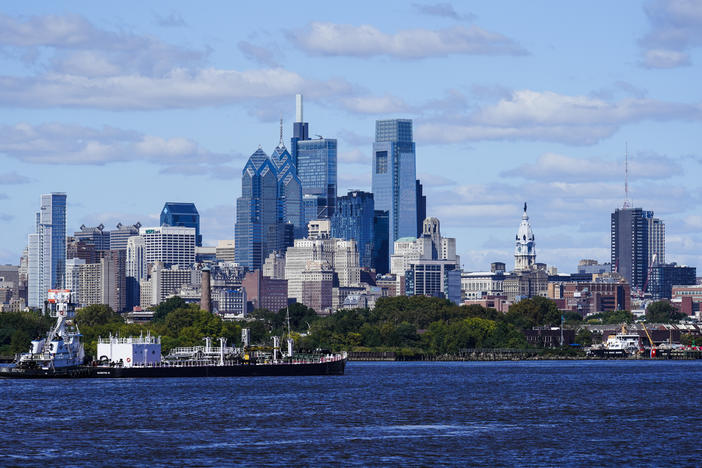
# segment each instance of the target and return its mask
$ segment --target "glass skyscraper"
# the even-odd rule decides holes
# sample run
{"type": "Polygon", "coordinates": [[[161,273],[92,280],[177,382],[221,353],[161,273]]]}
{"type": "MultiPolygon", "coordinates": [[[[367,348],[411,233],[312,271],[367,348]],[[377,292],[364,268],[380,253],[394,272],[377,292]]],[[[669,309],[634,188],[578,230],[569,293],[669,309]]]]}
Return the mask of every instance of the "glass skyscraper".
{"type": "MultiPolygon", "coordinates": [[[[279,216],[283,221],[292,225],[293,229],[292,238],[301,238],[305,236],[306,232],[306,225],[304,219],[304,215],[302,197],[302,188],[301,183],[296,173],[296,169],[291,155],[282,143],[282,134],[279,146],[275,148],[271,156],[271,160],[277,170],[279,202],[279,216]]],[[[286,244],[293,244],[286,240],[286,244]]]]}
{"type": "Polygon", "coordinates": [[[187,227],[192,227],[196,229],[196,246],[202,246],[202,237],[200,233],[200,221],[199,214],[194,203],[166,202],[162,210],[160,217],[160,226],[187,227]]]}
{"type": "Polygon", "coordinates": [[[356,241],[359,254],[359,263],[361,267],[371,267],[372,260],[374,233],[374,199],[372,193],[361,191],[349,191],[347,195],[338,197],[335,211],[331,221],[331,237],[356,241]]]}
{"type": "Polygon", "coordinates": [[[35,214],[35,233],[28,236],[28,307],[42,308],[49,289],[63,288],[65,284],[66,252],[66,193],[41,194],[41,202],[40,211],[35,214]]]}
{"type": "Polygon", "coordinates": [[[649,266],[654,264],[653,259],[655,254],[655,264],[665,263],[664,238],[665,240],[664,223],[659,219],[654,217],[653,211],[647,211],[640,208],[627,208],[617,209],[611,215],[611,268],[622,275],[632,287],[642,289],[646,283],[649,266]]]}
{"type": "Polygon", "coordinates": [[[293,136],[291,140],[291,155],[297,171],[297,175],[301,183],[303,195],[317,196],[320,200],[318,213],[313,218],[305,219],[305,223],[315,218],[331,218],[335,209],[337,182],[337,140],[324,138],[310,139],[308,133],[308,124],[303,122],[302,105],[302,96],[297,94],[297,104],[296,121],[293,127],[293,136]]]}
{"type": "Polygon", "coordinates": [[[415,144],[412,140],[412,120],[406,119],[376,120],[376,136],[373,148],[372,191],[374,195],[376,209],[388,211],[389,220],[389,239],[390,253],[392,253],[394,241],[402,237],[416,237],[418,224],[417,215],[417,197],[415,144]]]}
{"type": "Polygon", "coordinates": [[[281,141],[270,159],[261,148],[252,154],[242,172],[242,196],[237,199],[237,207],[235,233],[235,262],[252,270],[261,269],[267,256],[274,251],[283,251],[292,244],[295,237],[303,237],[306,231],[303,221],[303,200],[300,181],[297,177],[291,155],[282,143],[282,128],[281,141]]]}

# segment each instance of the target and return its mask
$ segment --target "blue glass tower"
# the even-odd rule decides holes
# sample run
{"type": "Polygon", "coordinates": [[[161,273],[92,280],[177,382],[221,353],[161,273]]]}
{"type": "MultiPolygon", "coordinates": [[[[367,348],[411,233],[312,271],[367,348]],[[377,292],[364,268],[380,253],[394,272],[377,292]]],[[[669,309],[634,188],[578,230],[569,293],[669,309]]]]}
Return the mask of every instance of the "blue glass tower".
{"type": "Polygon", "coordinates": [[[331,221],[331,237],[356,241],[359,253],[359,262],[361,267],[371,267],[374,233],[374,201],[372,193],[361,191],[349,191],[347,195],[338,197],[335,211],[331,221]]]}
{"type": "Polygon", "coordinates": [[[301,238],[305,236],[306,232],[302,200],[302,188],[301,183],[296,173],[296,169],[291,155],[282,143],[282,125],[281,123],[281,137],[280,144],[276,147],[271,156],[271,160],[276,168],[278,181],[279,207],[279,218],[293,226],[292,238],[301,238]]]}
{"type": "Polygon", "coordinates": [[[374,227],[374,234],[371,267],[379,274],[385,274],[390,271],[389,264],[389,218],[388,211],[375,210],[373,219],[374,227]]]}
{"type": "Polygon", "coordinates": [[[202,246],[202,237],[200,233],[200,221],[199,214],[194,204],[193,203],[166,202],[160,215],[160,226],[187,227],[196,228],[196,246],[202,246]]]}
{"type": "Polygon", "coordinates": [[[388,211],[389,217],[389,245],[391,254],[394,241],[402,237],[416,237],[417,231],[417,220],[416,167],[415,144],[412,140],[412,120],[406,119],[376,120],[376,137],[373,146],[373,158],[372,189],[375,200],[375,209],[388,211]]]}
{"type": "Polygon", "coordinates": [[[248,160],[242,172],[242,196],[237,199],[237,206],[235,232],[235,259],[237,263],[252,270],[261,269],[266,257],[273,251],[280,249],[284,232],[280,218],[280,205],[278,193],[278,180],[276,167],[260,147],[248,160]]]}
{"type": "Polygon", "coordinates": [[[291,140],[291,155],[297,171],[297,175],[302,185],[302,194],[320,198],[318,214],[309,219],[305,218],[305,223],[312,219],[319,218],[331,218],[335,209],[337,181],[337,140],[321,138],[309,139],[307,122],[303,122],[302,107],[302,96],[297,94],[297,103],[296,121],[293,127],[293,136],[291,140]]]}
{"type": "Polygon", "coordinates": [[[66,229],[67,197],[65,193],[41,194],[41,202],[40,211],[35,214],[35,233],[28,235],[28,306],[38,308],[43,307],[49,289],[63,288],[65,284],[66,252],[66,229]]]}

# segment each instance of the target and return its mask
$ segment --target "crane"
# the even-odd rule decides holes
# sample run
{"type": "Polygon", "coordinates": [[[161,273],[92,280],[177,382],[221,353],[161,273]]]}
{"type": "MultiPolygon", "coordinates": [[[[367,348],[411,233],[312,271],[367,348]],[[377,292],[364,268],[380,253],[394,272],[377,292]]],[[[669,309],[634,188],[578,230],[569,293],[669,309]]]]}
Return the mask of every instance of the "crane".
{"type": "Polygon", "coordinates": [[[650,343],[651,347],[650,355],[651,359],[656,357],[656,349],[651,337],[647,329],[645,324],[642,324],[643,328],[650,343]]]}

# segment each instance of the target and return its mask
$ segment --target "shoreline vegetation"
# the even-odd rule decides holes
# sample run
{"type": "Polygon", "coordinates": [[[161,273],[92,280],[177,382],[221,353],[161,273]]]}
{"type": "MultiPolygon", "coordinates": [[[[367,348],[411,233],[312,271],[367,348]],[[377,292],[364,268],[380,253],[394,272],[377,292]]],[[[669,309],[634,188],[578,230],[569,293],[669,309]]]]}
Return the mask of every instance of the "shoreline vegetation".
{"type": "MultiPolygon", "coordinates": [[[[97,338],[111,335],[134,336],[150,333],[160,337],[164,355],[174,347],[203,345],[203,337],[225,338],[230,345],[241,345],[241,328],[251,329],[251,343],[270,346],[273,336],[285,337],[287,333],[287,315],[289,311],[291,332],[297,350],[324,349],[349,352],[349,360],[441,361],[487,360],[603,359],[585,355],[583,348],[602,341],[602,337],[582,326],[588,324],[617,324],[633,322],[633,316],[627,311],[607,312],[585,322],[576,314],[561,314],[552,300],[541,297],[523,300],[513,305],[506,314],[477,305],[459,306],[443,299],[420,296],[379,298],[374,309],[341,310],[329,316],[318,316],[315,311],[301,304],[296,304],[276,312],[257,310],[241,321],[224,321],[218,316],[201,310],[197,304],[188,304],[180,297],[173,297],[156,307],[153,321],[146,324],[126,324],[123,316],[104,305],[93,305],[78,310],[75,319],[82,333],[87,355],[95,356],[97,338]],[[557,348],[537,347],[528,343],[523,331],[538,327],[557,327],[563,320],[564,328],[575,330],[573,342],[557,348]]],[[[0,313],[0,356],[10,356],[27,350],[32,339],[45,335],[55,320],[35,312],[0,313]]],[[[664,304],[654,303],[651,319],[675,321],[674,310],[667,310],[664,304]]],[[[684,340],[702,342],[701,337],[686,336],[684,340]]]]}

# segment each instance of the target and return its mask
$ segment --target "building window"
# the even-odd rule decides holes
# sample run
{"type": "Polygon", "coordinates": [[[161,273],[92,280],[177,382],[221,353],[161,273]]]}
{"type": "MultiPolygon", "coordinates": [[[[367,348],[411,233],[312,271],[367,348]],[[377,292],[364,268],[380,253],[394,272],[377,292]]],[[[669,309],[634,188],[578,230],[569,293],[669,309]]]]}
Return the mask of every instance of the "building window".
{"type": "Polygon", "coordinates": [[[388,159],[388,155],[387,151],[377,151],[376,154],[376,174],[383,174],[387,173],[388,159]]]}

